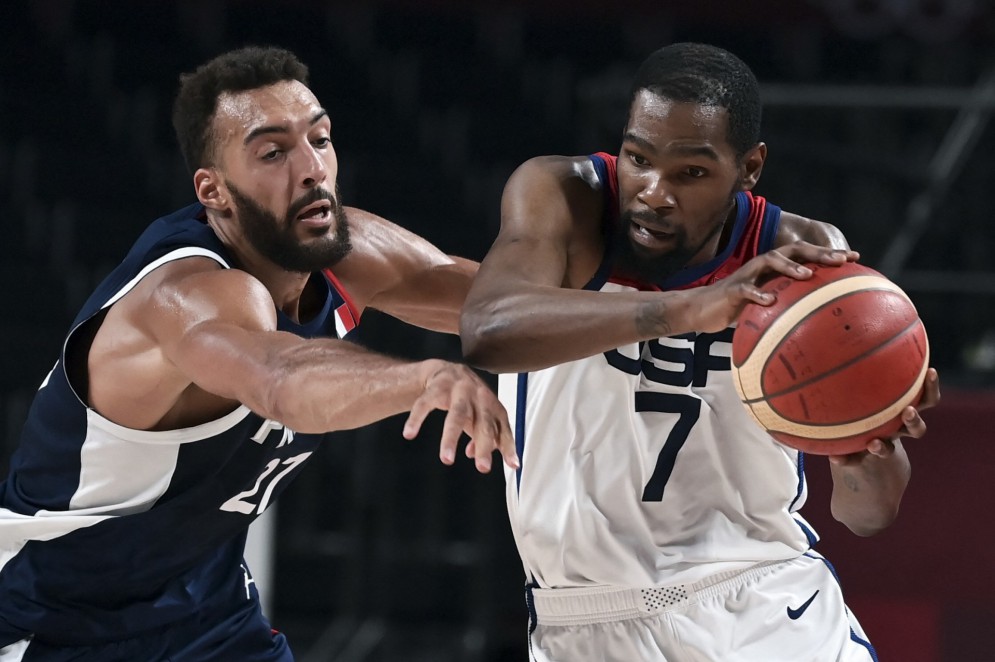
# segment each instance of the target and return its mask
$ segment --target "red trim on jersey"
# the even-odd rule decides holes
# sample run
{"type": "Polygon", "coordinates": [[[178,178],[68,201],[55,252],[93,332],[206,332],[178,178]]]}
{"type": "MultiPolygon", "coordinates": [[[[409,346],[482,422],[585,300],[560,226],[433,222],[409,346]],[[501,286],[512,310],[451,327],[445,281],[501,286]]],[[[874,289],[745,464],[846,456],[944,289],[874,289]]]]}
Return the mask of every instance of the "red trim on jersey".
{"type": "MultiPolygon", "coordinates": [[[[350,295],[329,267],[322,272],[332,284],[345,302],[348,308],[344,311],[348,313],[348,320],[345,314],[340,315],[344,324],[348,325],[350,319],[352,324],[350,328],[355,328],[361,317],[361,313],[355,305],[350,295]]],[[[336,311],[342,311],[345,306],[340,306],[336,311]]]]}
{"type": "MultiPolygon", "coordinates": [[[[758,254],[767,208],[767,203],[764,197],[745,191],[749,206],[746,219],[742,223],[741,231],[735,234],[736,243],[725,259],[711,271],[688,283],[673,287],[674,290],[681,290],[710,284],[729,275],[758,254]]],[[[617,175],[617,156],[602,152],[598,152],[594,155],[600,157],[606,165],[608,190],[606,194],[606,214],[604,222],[606,226],[618,223],[619,213],[619,189],[617,175]]],[[[613,274],[606,281],[645,291],[661,291],[661,286],[613,274]]],[[[741,212],[737,207],[737,220],[741,212]]]]}
{"type": "Polygon", "coordinates": [[[608,278],[607,282],[629,287],[642,291],[662,291],[659,286],[634,279],[613,275],[608,278]]]}
{"type": "Polygon", "coordinates": [[[351,312],[347,303],[344,303],[335,309],[335,314],[338,320],[341,321],[344,331],[343,336],[353,330],[357,325],[356,321],[351,312]]]}
{"type": "Polygon", "coordinates": [[[607,199],[614,201],[614,205],[608,211],[612,220],[617,220],[619,213],[619,189],[617,177],[617,156],[604,152],[598,152],[594,154],[602,158],[606,166],[608,176],[609,196],[607,199]]]}
{"type": "Polygon", "coordinates": [[[745,194],[750,203],[750,208],[744,227],[737,243],[727,258],[712,271],[687,284],[674,288],[680,290],[711,284],[728,276],[748,261],[757,255],[762,232],[764,216],[766,211],[766,201],[764,197],[754,195],[747,190],[745,194]]]}

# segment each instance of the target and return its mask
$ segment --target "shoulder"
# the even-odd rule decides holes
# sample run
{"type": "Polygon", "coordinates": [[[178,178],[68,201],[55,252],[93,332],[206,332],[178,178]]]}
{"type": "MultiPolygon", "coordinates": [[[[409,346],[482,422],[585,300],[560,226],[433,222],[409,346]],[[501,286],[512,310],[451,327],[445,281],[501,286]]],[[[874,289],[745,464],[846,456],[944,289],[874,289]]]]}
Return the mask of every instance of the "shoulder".
{"type": "Polygon", "coordinates": [[[509,180],[509,184],[513,183],[552,186],[574,194],[595,193],[600,194],[602,185],[593,162],[589,156],[574,156],[546,155],[532,158],[522,163],[515,171],[509,180]]]}
{"type": "Polygon", "coordinates": [[[242,269],[225,268],[212,259],[203,257],[190,257],[167,263],[148,274],[129,296],[124,297],[120,303],[128,318],[135,320],[143,326],[147,324],[162,324],[165,318],[182,318],[181,327],[208,319],[223,319],[257,328],[276,328],[275,306],[270,291],[256,278],[242,269]]]}
{"type": "Polygon", "coordinates": [[[799,241],[803,241],[820,246],[835,248],[850,248],[843,233],[835,226],[829,223],[808,218],[792,213],[782,211],[775,244],[776,247],[782,246],[799,241]]]}
{"type": "Polygon", "coordinates": [[[502,234],[558,236],[564,239],[592,239],[599,236],[605,200],[603,186],[592,160],[587,156],[539,156],[522,163],[509,178],[502,199],[502,234]]]}

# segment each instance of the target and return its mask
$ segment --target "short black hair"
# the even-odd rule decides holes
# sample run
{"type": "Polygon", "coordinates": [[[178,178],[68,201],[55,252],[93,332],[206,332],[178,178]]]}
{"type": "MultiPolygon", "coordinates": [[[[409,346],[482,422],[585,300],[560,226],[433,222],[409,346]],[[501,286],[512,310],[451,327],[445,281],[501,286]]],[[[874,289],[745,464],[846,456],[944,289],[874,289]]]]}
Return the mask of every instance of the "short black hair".
{"type": "Polygon", "coordinates": [[[212,165],[215,157],[211,128],[219,97],[225,93],[256,89],[284,81],[295,80],[307,85],[309,72],[307,67],[292,52],[276,47],[247,46],[218,56],[198,67],[194,72],[181,74],[179,89],[173,106],[172,121],[181,152],[188,168],[193,172],[199,168],[212,165]]]}
{"type": "Polygon", "coordinates": [[[674,101],[726,108],[728,115],[728,141],[740,157],[760,141],[761,105],[758,82],[753,72],[741,59],[726,50],[707,44],[683,42],[669,45],[652,53],[638,68],[629,99],[630,112],[634,101],[639,92],[645,89],[660,97],[674,101]]]}

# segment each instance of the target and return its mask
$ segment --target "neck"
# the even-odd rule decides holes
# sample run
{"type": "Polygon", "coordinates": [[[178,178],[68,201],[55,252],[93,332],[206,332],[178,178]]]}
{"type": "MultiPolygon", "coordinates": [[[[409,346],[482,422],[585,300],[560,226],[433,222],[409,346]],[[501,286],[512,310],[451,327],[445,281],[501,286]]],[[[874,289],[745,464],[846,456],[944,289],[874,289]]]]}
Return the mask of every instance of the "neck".
{"type": "Polygon", "coordinates": [[[258,280],[266,287],[273,299],[276,308],[296,322],[300,322],[302,294],[312,274],[287,271],[264,257],[255,249],[244,235],[235,230],[235,224],[229,219],[222,219],[208,209],[207,220],[209,225],[228,251],[237,268],[250,274],[258,280]]]}

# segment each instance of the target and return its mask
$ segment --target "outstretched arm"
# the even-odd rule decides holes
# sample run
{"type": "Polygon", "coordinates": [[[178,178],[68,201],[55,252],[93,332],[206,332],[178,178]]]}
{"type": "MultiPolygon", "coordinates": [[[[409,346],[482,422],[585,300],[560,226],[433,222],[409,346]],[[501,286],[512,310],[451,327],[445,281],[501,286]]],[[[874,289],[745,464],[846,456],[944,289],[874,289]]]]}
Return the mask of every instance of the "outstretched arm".
{"type": "Polygon", "coordinates": [[[506,413],[489,387],[467,367],[437,360],[410,362],[385,356],[337,339],[306,339],[277,330],[274,302],[264,285],[243,271],[222,269],[207,259],[191,258],[160,267],[111,309],[94,343],[108,361],[91,362],[90,394],[95,407],[119,421],[159,407],[166,416],[179,402],[190,408],[191,396],[203,403],[242,403],[261,416],[280,422],[297,431],[317,433],[358,427],[406,411],[413,412],[404,436],[414,437],[427,410],[447,410],[440,452],[443,461],[451,464],[462,431],[474,440],[478,469],[489,470],[491,452],[499,448],[509,463],[515,465],[515,452],[506,413]],[[115,350],[113,340],[129,338],[133,349],[115,350]]]}

